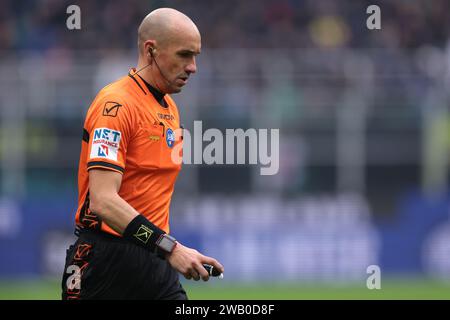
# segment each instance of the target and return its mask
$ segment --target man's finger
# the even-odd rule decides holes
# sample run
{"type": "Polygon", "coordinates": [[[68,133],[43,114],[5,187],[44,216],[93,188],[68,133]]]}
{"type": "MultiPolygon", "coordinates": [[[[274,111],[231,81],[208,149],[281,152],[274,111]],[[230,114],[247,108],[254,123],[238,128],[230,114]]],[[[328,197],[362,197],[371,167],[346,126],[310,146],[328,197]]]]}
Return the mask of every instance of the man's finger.
{"type": "Polygon", "coordinates": [[[200,280],[200,276],[198,272],[194,270],[193,269],[191,273],[193,278],[196,282],[197,281],[200,280]]]}
{"type": "Polygon", "coordinates": [[[198,264],[200,265],[196,265],[196,270],[198,270],[199,274],[201,277],[203,281],[207,281],[209,280],[209,276],[210,276],[208,272],[203,266],[202,264],[198,264]]]}

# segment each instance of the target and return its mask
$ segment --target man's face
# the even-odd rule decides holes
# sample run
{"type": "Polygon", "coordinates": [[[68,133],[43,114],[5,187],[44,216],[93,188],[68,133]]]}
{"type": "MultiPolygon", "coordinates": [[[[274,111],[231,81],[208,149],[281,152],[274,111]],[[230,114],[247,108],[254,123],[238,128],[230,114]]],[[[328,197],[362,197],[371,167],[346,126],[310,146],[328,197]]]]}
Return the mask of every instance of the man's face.
{"type": "Polygon", "coordinates": [[[187,82],[190,75],[196,72],[196,56],[200,54],[201,46],[201,41],[198,33],[193,32],[189,34],[186,33],[178,35],[171,41],[167,45],[163,45],[155,50],[154,59],[156,62],[153,72],[159,88],[163,93],[178,93],[187,82]]]}

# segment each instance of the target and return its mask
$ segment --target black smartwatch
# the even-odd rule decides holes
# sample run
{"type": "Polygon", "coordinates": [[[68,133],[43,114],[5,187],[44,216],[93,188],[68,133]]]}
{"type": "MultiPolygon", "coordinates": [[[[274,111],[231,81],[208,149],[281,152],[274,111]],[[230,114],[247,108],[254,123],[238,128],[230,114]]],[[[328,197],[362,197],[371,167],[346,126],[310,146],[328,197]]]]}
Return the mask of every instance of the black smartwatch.
{"type": "Polygon", "coordinates": [[[167,253],[171,253],[174,249],[177,243],[176,239],[173,237],[167,234],[162,234],[157,241],[156,244],[157,247],[167,253]]]}

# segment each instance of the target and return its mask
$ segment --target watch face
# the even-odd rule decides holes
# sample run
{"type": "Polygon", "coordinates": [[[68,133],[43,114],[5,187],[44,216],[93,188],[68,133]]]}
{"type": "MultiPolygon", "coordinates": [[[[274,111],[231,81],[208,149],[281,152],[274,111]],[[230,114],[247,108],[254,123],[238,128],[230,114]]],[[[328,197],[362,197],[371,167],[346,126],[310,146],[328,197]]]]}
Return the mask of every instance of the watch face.
{"type": "Polygon", "coordinates": [[[172,252],[173,249],[176,243],[176,240],[172,237],[168,235],[162,235],[159,242],[158,247],[167,252],[172,252]]]}

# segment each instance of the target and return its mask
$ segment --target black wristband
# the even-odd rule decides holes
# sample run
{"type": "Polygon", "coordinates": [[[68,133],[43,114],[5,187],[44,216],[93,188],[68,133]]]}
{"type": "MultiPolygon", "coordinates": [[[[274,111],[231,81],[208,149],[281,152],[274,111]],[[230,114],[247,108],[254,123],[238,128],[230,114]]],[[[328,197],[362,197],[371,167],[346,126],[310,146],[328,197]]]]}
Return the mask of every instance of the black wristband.
{"type": "Polygon", "coordinates": [[[123,237],[126,239],[146,248],[153,252],[157,253],[157,241],[165,232],[156,226],[143,216],[142,215],[138,215],[130,222],[126,228],[123,233],[123,237]]]}

